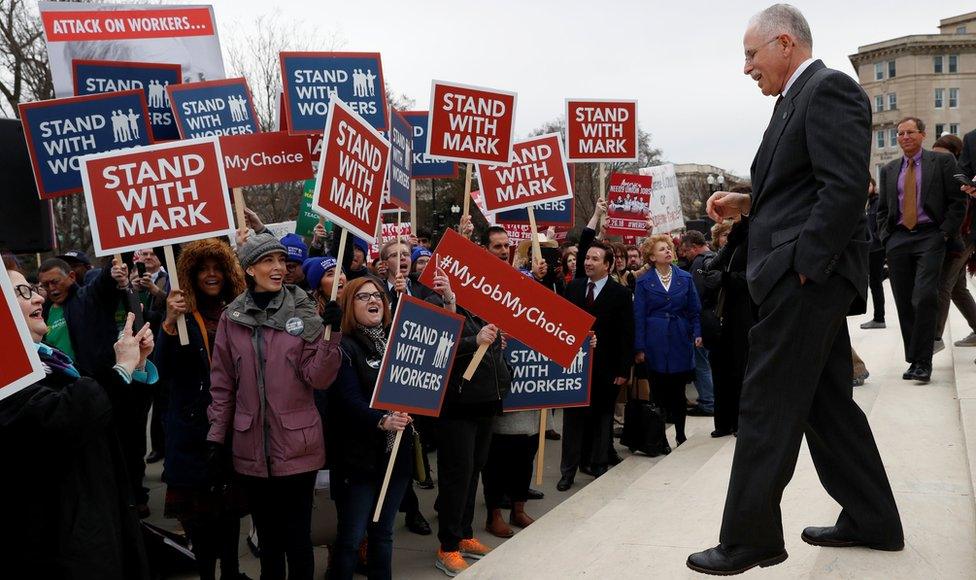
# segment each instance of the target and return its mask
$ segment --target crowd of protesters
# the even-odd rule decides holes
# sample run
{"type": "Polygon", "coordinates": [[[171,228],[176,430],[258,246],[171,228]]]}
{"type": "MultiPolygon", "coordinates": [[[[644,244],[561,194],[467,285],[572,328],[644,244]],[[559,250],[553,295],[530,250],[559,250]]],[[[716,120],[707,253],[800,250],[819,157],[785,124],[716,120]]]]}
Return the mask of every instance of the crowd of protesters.
{"type": "MultiPolygon", "coordinates": [[[[273,237],[255,213],[247,210],[247,226],[238,231],[235,251],[225,239],[194,241],[179,248],[175,272],[167,272],[152,248],[95,269],[86,254],[74,250],[40,263],[36,280],[27,280],[13,257],[4,260],[47,375],[43,380],[0,403],[0,461],[17,467],[17,477],[3,477],[0,492],[13,501],[2,538],[16,561],[36,577],[139,578],[150,574],[137,520],[149,516],[146,464],[163,460],[164,516],[177,519],[191,546],[200,578],[237,578],[241,517],[251,515],[264,578],[312,578],[314,571],[311,534],[316,473],[328,468],[337,521],[327,577],[390,578],[397,513],[404,511],[408,530],[425,536],[434,532],[422,511],[414,488],[437,489],[436,567],[452,577],[491,551],[477,536],[476,527],[503,539],[534,523],[527,502],[543,495],[529,486],[539,441],[539,411],[501,413],[513,377],[503,354],[507,338],[500,329],[458,305],[448,276],[438,269],[430,288],[419,281],[424,269],[433,267],[429,235],[388,241],[371,262],[369,246],[352,236],[342,252],[320,224],[308,241],[295,234],[273,237]],[[373,409],[369,405],[398,301],[404,293],[459,314],[465,319],[441,414],[435,420],[373,409]],[[380,517],[372,517],[397,431],[404,431],[380,517]],[[461,374],[481,345],[488,349],[469,380],[461,374]],[[476,514],[478,482],[484,483],[485,526],[476,514]],[[184,324],[188,344],[178,337],[184,324]]],[[[628,398],[650,398],[673,428],[675,449],[686,441],[686,415],[714,416],[713,437],[735,436],[754,308],[746,282],[748,218],[713,225],[709,231],[647,237],[637,246],[603,240],[606,201],[600,201],[574,244],[540,235],[541,256],[533,256],[529,242],[513,245],[503,227],[491,226],[479,242],[490,254],[596,317],[590,406],[562,411],[561,432],[547,431],[546,438],[561,439],[559,492],[572,488],[578,471],[597,478],[622,460],[613,443],[628,398]]],[[[862,329],[885,328],[883,279],[890,275],[910,367],[904,378],[928,381],[933,353],[938,351],[950,301],[957,305],[974,331],[955,346],[976,346],[976,306],[966,287],[966,271],[973,272],[976,203],[945,175],[974,174],[976,131],[961,140],[941,137],[932,153],[919,149],[925,123],[912,117],[898,125],[905,158],[886,167],[877,183],[866,184],[873,317],[862,329]],[[915,193],[910,177],[937,170],[939,186],[915,193]],[[922,236],[928,231],[937,232],[942,244],[923,245],[922,236]],[[907,281],[907,270],[927,273],[920,284],[907,281]]],[[[863,384],[868,372],[854,352],[852,384],[863,384]]],[[[466,216],[457,229],[471,239],[475,228],[466,216]]]]}

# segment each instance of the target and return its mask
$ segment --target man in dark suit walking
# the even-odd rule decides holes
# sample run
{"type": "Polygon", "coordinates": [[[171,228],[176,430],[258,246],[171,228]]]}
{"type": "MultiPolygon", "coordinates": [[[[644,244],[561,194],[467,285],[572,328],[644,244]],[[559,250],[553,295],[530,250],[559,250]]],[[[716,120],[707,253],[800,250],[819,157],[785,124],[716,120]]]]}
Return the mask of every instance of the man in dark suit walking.
{"type": "Polygon", "coordinates": [[[627,381],[633,357],[634,323],[631,291],[609,278],[614,259],[613,249],[594,239],[602,212],[606,212],[606,201],[600,200],[593,218],[581,234],[575,278],[567,286],[563,297],[597,318],[593,327],[597,340],[592,369],[590,406],[564,409],[563,415],[562,451],[560,468],[562,476],[557,485],[558,491],[567,491],[572,485],[578,468],[586,467],[597,478],[607,471],[608,451],[612,445],[613,410],[621,386],[627,381]]]}
{"type": "Polygon", "coordinates": [[[899,319],[908,369],[902,379],[928,382],[931,378],[935,331],[939,314],[938,303],[939,282],[947,243],[958,243],[957,237],[965,211],[964,197],[954,176],[959,170],[951,154],[922,150],[926,125],[920,119],[909,117],[897,123],[897,137],[904,155],[882,167],[879,178],[880,194],[878,209],[878,224],[880,238],[885,247],[891,284],[899,319]]]}
{"type": "Polygon", "coordinates": [[[902,550],[903,534],[897,508],[867,419],[852,397],[852,359],[846,317],[856,297],[863,305],[867,289],[867,238],[863,208],[868,180],[871,116],[868,98],[854,80],[812,58],[812,39],[807,21],[796,8],[778,3],[753,17],[744,36],[745,72],[757,81],[764,96],[780,95],[752,166],[753,196],[718,191],[708,201],[707,210],[715,221],[749,215],[747,282],[752,299],[758,306],[758,320],[750,334],[750,354],[741,397],[738,433],[719,545],[688,557],[687,566],[702,573],[729,575],[786,560],[780,506],[783,490],[792,477],[804,433],[822,485],[843,508],[835,526],[806,528],[801,537],[809,544],[834,547],[861,546],[887,550],[902,550]]]}

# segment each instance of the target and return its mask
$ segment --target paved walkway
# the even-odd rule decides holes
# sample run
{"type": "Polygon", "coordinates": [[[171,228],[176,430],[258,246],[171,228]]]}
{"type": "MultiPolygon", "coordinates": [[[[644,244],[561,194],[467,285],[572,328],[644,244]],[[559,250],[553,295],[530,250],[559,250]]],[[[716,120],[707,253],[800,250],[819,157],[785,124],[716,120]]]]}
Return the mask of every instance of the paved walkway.
{"type": "MultiPolygon", "coordinates": [[[[787,489],[782,503],[789,559],[780,566],[751,573],[755,577],[918,578],[976,578],[976,526],[971,465],[976,465],[976,439],[967,447],[965,433],[976,429],[976,349],[952,348],[951,342],[969,333],[960,315],[953,309],[946,338],[947,349],[936,356],[933,380],[928,386],[905,382],[899,378],[905,367],[893,301],[889,300],[888,329],[865,331],[856,328],[866,317],[850,319],[854,345],[872,373],[866,385],[855,390],[855,397],[869,417],[900,508],[906,532],[906,549],[899,553],[879,553],[864,549],[831,550],[807,546],[798,538],[803,526],[833,523],[839,509],[821,487],[804,444],[793,480],[787,489]]],[[[558,475],[559,442],[547,442],[544,484],[545,500],[529,502],[528,511],[540,520],[504,543],[482,531],[485,510],[480,496],[475,518],[476,533],[487,543],[498,548],[461,577],[510,579],[696,577],[683,563],[688,553],[716,544],[735,439],[710,439],[711,419],[689,418],[689,441],[666,458],[630,457],[626,450],[620,450],[626,460],[597,481],[581,474],[572,490],[562,493],[554,490],[558,475]]],[[[432,566],[437,537],[412,535],[403,526],[401,517],[395,537],[394,577],[409,579],[446,578],[432,566]]],[[[157,464],[146,477],[152,491],[153,522],[171,528],[174,522],[161,519],[163,490],[157,464]]],[[[436,530],[436,516],[432,508],[436,490],[417,490],[424,512],[436,530]]],[[[241,542],[242,570],[257,579],[260,567],[241,542]]],[[[324,573],[328,551],[316,547],[316,579],[324,573]]]]}

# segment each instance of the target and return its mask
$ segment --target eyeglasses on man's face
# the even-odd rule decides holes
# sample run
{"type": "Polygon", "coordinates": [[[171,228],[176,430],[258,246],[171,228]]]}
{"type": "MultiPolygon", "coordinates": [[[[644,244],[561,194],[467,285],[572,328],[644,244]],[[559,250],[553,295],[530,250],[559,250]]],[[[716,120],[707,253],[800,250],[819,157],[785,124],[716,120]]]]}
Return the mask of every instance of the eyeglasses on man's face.
{"type": "Polygon", "coordinates": [[[751,65],[757,53],[762,49],[777,40],[778,40],[779,36],[777,36],[767,41],[754,49],[746,50],[745,53],[745,62],[751,65]]]}

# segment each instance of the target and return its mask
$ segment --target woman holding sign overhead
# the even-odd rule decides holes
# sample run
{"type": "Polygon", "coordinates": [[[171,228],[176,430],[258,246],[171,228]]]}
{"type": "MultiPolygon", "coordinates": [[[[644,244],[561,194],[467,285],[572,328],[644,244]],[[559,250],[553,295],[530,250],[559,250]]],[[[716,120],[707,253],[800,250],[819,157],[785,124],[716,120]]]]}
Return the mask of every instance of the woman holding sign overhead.
{"type": "Polygon", "coordinates": [[[360,540],[366,535],[368,578],[392,578],[393,526],[399,505],[412,476],[412,437],[402,438],[379,520],[374,523],[371,519],[384,477],[396,432],[406,429],[413,419],[405,413],[389,413],[369,407],[387,343],[391,316],[388,297],[373,278],[363,277],[348,283],[342,301],[342,362],[337,379],[328,392],[329,420],[326,425],[332,496],[337,506],[338,531],[331,564],[330,579],[352,579],[356,564],[360,540]]]}
{"type": "Polygon", "coordinates": [[[238,256],[246,277],[247,289],[226,307],[218,325],[211,366],[211,402],[208,412],[211,424],[208,436],[213,471],[220,471],[226,441],[232,447],[233,467],[240,477],[261,542],[262,578],[285,579],[286,555],[289,579],[312,579],[314,564],[310,535],[313,490],[317,471],[323,466],[325,458],[321,421],[313,399],[313,389],[326,389],[335,381],[340,363],[339,347],[341,311],[336,303],[327,303],[319,315],[314,300],[298,287],[284,284],[287,251],[271,233],[260,233],[249,236],[238,249],[238,256]],[[334,330],[326,340],[325,324],[334,330]]]}

